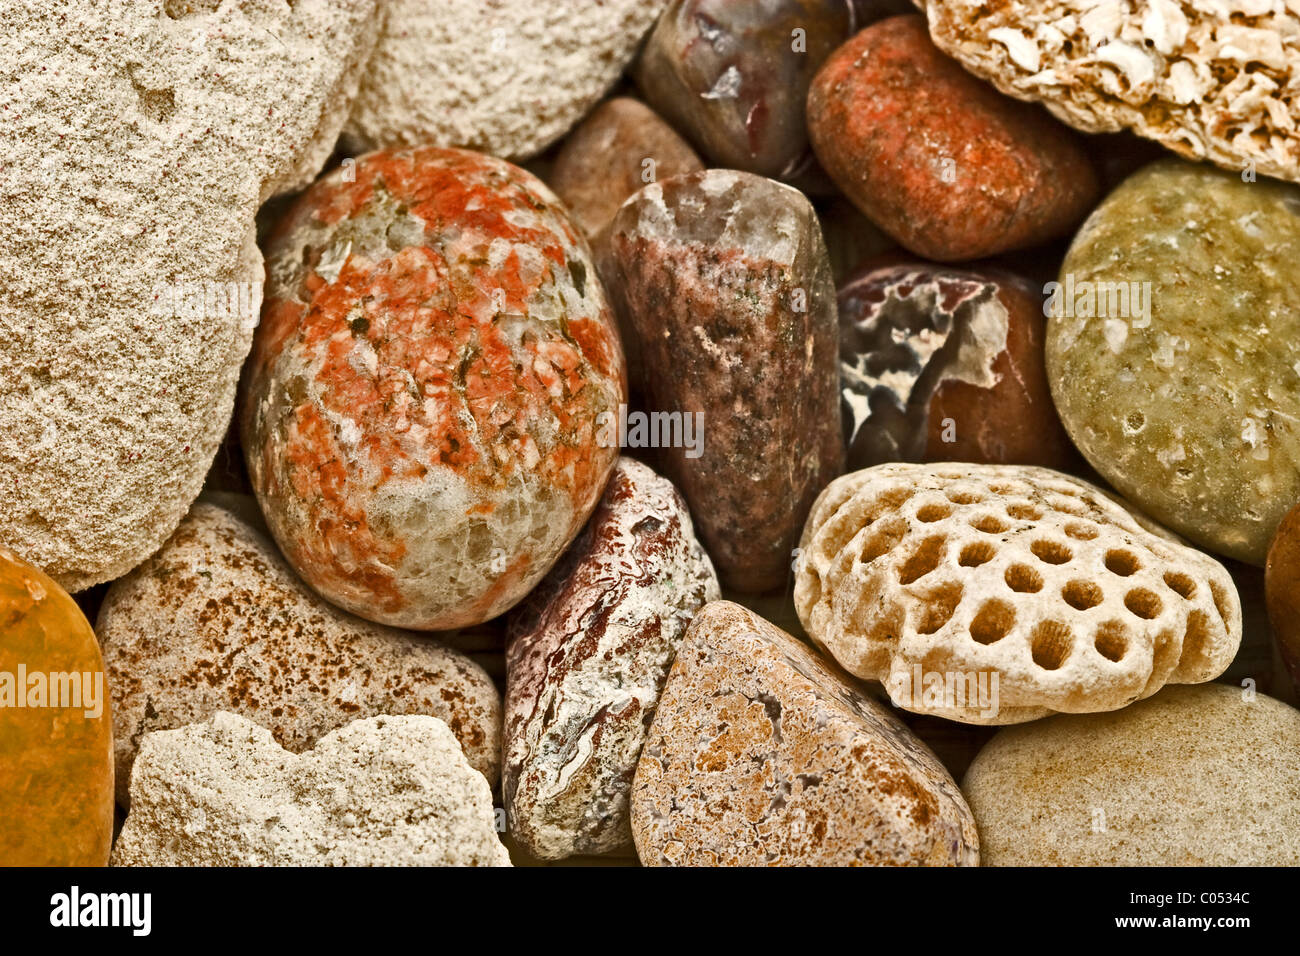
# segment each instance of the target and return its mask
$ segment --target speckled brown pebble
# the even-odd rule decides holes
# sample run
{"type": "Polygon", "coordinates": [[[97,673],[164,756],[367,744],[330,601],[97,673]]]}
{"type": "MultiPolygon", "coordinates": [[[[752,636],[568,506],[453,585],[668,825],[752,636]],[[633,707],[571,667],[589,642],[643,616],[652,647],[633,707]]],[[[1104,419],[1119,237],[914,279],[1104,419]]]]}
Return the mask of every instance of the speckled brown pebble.
{"type": "Polygon", "coordinates": [[[159,553],[111,588],[97,623],[112,695],[119,803],[126,804],[131,769],[143,734],[200,722],[225,709],[270,729],[278,743],[295,754],[311,747],[319,737],[357,719],[382,715],[431,715],[445,721],[460,742],[470,763],[493,783],[499,778],[501,703],[488,675],[469,659],[427,637],[372,624],[333,608],[302,585],[266,538],[218,506],[198,504],[159,553]]]}
{"type": "Polygon", "coordinates": [[[632,825],[639,857],[647,865],[974,865],[980,859],[974,820],[954,782],[936,758],[888,710],[858,691],[801,643],[740,606],[722,601],[707,605],[695,618],[673,666],[637,769],[632,796],[632,825]]]}
{"type": "Polygon", "coordinates": [[[593,518],[563,560],[514,613],[508,658],[503,793],[513,838],[536,857],[547,859],[631,849],[632,841],[628,823],[628,794],[649,721],[681,639],[696,611],[721,593],[710,560],[696,540],[686,504],[671,483],[637,461],[621,457],[593,518]]]}

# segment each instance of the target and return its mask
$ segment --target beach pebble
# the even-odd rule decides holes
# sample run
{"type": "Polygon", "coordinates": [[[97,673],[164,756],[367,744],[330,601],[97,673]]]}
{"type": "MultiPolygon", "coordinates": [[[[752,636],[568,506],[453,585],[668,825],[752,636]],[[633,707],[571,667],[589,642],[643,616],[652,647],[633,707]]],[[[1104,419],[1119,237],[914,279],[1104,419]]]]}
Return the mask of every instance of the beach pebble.
{"type": "Polygon", "coordinates": [[[552,192],[533,176],[503,161],[467,151],[425,148],[370,154],[320,180],[297,201],[268,243],[268,299],[245,380],[241,434],[252,484],[278,545],[304,580],[327,599],[359,616],[392,626],[437,630],[472,626],[500,614],[531,590],[580,530],[595,506],[618,452],[600,443],[602,415],[616,416],[626,394],[624,363],[612,315],[585,243],[552,192]]]}
{"type": "Polygon", "coordinates": [[[1048,302],[1047,366],[1056,407],[1074,443],[1108,483],[1153,518],[1206,549],[1257,565],[1264,564],[1268,545],[1284,515],[1300,497],[1300,286],[1293,280],[1300,249],[1300,187],[1271,181],[1246,182],[1238,175],[1172,158],[1141,169],[1104,200],[1074,239],[1048,302]]]}
{"type": "Polygon", "coordinates": [[[1074,135],[1039,108],[1008,99],[964,71],[932,46],[921,15],[888,18],[858,33],[831,56],[814,79],[808,99],[808,127],[817,158],[835,182],[864,213],[911,252],[936,261],[970,260],[1030,246],[1067,234],[1097,201],[1097,176],[1074,135]]]}
{"type": "Polygon", "coordinates": [[[632,787],[632,825],[640,860],[650,866],[877,865],[976,865],[980,858],[974,820],[954,782],[936,759],[889,710],[863,694],[792,637],[737,604],[714,601],[697,614],[678,653],[649,733],[632,787]]]}
{"type": "Polygon", "coordinates": [[[836,307],[827,253],[812,205],[796,190],[750,173],[710,169],[648,186],[622,206],[612,225],[613,293],[626,311],[642,356],[650,413],[683,413],[702,429],[702,442],[692,449],[680,440],[661,452],[668,473],[692,507],[698,531],[725,585],[736,590],[758,593],[787,583],[791,554],[808,508],[822,486],[841,471],[843,456],[838,393],[836,307]]]}
{"type": "Polygon", "coordinates": [[[1239,687],[1209,684],[1195,687],[1169,687],[1152,698],[1115,713],[1100,715],[1061,715],[999,732],[974,760],[962,783],[978,824],[985,866],[1300,866],[1300,712],[1267,696],[1248,694],[1239,687]]]}
{"type": "Polygon", "coordinates": [[[466,657],[426,636],[382,627],[341,612],[302,585],[267,538],[232,514],[212,505],[197,504],[168,543],[142,566],[112,585],[96,623],[112,691],[118,800],[125,806],[132,765],[144,734],[204,721],[220,710],[236,713],[269,729],[279,744],[295,754],[310,748],[320,737],[358,718],[385,715],[427,714],[442,719],[457,737],[471,765],[493,783],[499,778],[501,700],[488,675],[466,657]]]}
{"type": "Polygon", "coordinates": [[[73,599],[48,576],[0,546],[0,866],[102,866],[107,863],[113,830],[113,724],[105,670],[93,630],[73,599]]]}
{"type": "Polygon", "coordinates": [[[351,723],[320,738],[312,749],[296,754],[282,749],[269,731],[240,716],[222,711],[204,722],[144,736],[131,780],[131,810],[113,849],[113,866],[509,866],[509,855],[497,836],[490,791],[485,778],[468,764],[453,734],[441,720],[428,716],[371,717],[351,723]]]}
{"type": "Polygon", "coordinates": [[[698,608],[721,594],[710,560],[695,538],[686,504],[669,482],[638,461],[622,457],[616,467],[601,502],[581,536],[538,588],[513,613],[508,654],[503,792],[513,840],[538,858],[550,859],[631,849],[632,840],[628,822],[628,794],[649,721],[682,636],[698,608]]]}
{"type": "Polygon", "coordinates": [[[598,3],[576,3],[566,0],[386,0],[387,20],[344,134],[344,143],[354,151],[419,146],[463,147],[518,161],[532,158],[563,137],[604,96],[636,54],[641,41],[664,6],[664,0],[602,0],[598,3]]]}
{"type": "Polygon", "coordinates": [[[1298,693],[1300,690],[1300,504],[1289,511],[1279,526],[1268,552],[1265,575],[1265,592],[1268,617],[1274,641],[1283,663],[1298,693]]]}

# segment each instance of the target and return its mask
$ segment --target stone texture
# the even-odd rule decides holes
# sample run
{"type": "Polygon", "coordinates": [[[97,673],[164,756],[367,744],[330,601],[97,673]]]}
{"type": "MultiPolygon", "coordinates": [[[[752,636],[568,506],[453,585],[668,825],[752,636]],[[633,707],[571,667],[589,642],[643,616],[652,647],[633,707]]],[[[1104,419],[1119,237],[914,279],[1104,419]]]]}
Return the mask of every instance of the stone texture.
{"type": "Polygon", "coordinates": [[[669,448],[664,454],[666,469],[691,505],[703,541],[728,588],[759,592],[788,582],[790,556],[807,510],[820,488],[840,471],[843,461],[836,364],[837,316],[827,254],[812,206],[797,191],[749,173],[713,169],[648,186],[625,204],[612,225],[613,282],[643,355],[649,408],[662,412],[703,413],[704,447],[698,457],[687,457],[687,448],[669,448]]]}
{"type": "Polygon", "coordinates": [[[950,775],[889,710],[862,694],[796,640],[740,606],[716,601],[698,613],[679,651],[651,727],[633,785],[632,822],[638,854],[645,865],[977,865],[980,856],[974,821],[950,775]]]}
{"type": "Polygon", "coordinates": [[[813,82],[808,101],[809,134],[818,159],[842,190],[865,214],[914,254],[940,261],[969,260],[1031,246],[1067,234],[1094,204],[1098,194],[1097,177],[1074,135],[1040,109],[1005,98],[971,76],[937,50],[929,40],[922,16],[891,17],[863,30],[832,54],[813,82]]]}
{"type": "Polygon", "coordinates": [[[122,2],[0,0],[0,107],[0,422],[0,538],[71,591],[118,577],[159,548],[196,498],[229,419],[241,363],[247,354],[261,294],[262,259],[253,238],[258,204],[277,191],[301,187],[317,173],[329,154],[381,22],[376,0],[343,0],[330,4],[122,2]],[[164,291],[197,288],[177,309],[164,291]]]}
{"type": "Polygon", "coordinates": [[[456,735],[471,765],[494,783],[499,778],[501,701],[488,675],[463,655],[425,637],[372,624],[341,612],[304,587],[267,539],[235,516],[212,505],[197,504],[161,551],[111,588],[96,624],[112,689],[119,803],[126,805],[132,763],[144,734],[201,722],[224,709],[270,729],[277,743],[296,754],[310,748],[320,737],[355,719],[385,715],[427,714],[442,719],[456,735]]]}
{"type": "Polygon", "coordinates": [[[554,0],[387,0],[388,19],[345,131],[344,142],[355,150],[424,146],[465,147],[516,160],[530,159],[563,137],[616,82],[663,7],[665,0],[602,0],[598,4],[554,0]]]}
{"type": "Polygon", "coordinates": [[[113,725],[104,668],[93,631],[75,602],[54,581],[7,550],[0,548],[0,866],[102,866],[107,863],[113,830],[113,725]]]}
{"type": "Polygon", "coordinates": [[[598,508],[584,531],[546,580],[513,612],[508,655],[503,793],[513,839],[536,857],[548,859],[632,849],[628,819],[628,793],[650,719],[680,641],[698,608],[721,595],[711,562],[695,538],[686,504],[669,482],[638,461],[621,458],[598,508]]]}
{"type": "Polygon", "coordinates": [[[841,387],[849,470],[892,461],[964,461],[993,464],[1032,464],[1061,469],[1074,465],[1078,458],[1052,404],[1044,361],[1045,322],[1039,290],[1026,279],[994,268],[962,270],[912,261],[865,269],[845,283],[839,291],[841,387]]]}
{"type": "Polygon", "coordinates": [[[495,833],[491,795],[485,778],[467,763],[454,736],[442,721],[430,716],[375,717],[356,721],[319,739],[312,750],[297,755],[283,750],[267,730],[237,715],[219,711],[209,721],[145,736],[132,776],[131,809],[113,850],[113,866],[509,866],[508,854],[495,833]]]}
{"type": "Polygon", "coordinates": [[[1025,466],[891,464],[855,472],[833,482],[815,504],[804,533],[796,574],[795,603],[808,634],[854,676],[880,680],[897,707],[970,723],[1004,724],[1036,719],[1055,711],[1075,713],[1114,710],[1155,693],[1166,683],[1198,683],[1216,678],[1231,662],[1242,638],[1241,606],[1230,575],[1217,561],[1171,539],[1086,482],[1046,469],[1025,466]]]}
{"type": "Polygon", "coordinates": [[[601,413],[615,414],[627,391],[618,333],[586,245],[548,187],[509,163],[466,151],[428,148],[371,154],[319,181],[301,197],[270,240],[267,304],[244,385],[242,435],[250,476],[271,530],[295,570],[319,593],[345,609],[381,624],[432,630],[471,626],[502,613],[531,590],[572,540],[593,510],[618,452],[598,444],[601,413]]]}
{"type": "Polygon", "coordinates": [[[1065,122],[1092,133],[1131,129],[1190,159],[1207,159],[1238,172],[1250,164],[1262,174],[1300,181],[1300,137],[1294,103],[1300,91],[1300,8],[1291,0],[1249,0],[1233,3],[1216,0],[1145,0],[1141,3],[1090,3],[1083,0],[1021,0],[992,8],[979,0],[917,0],[926,9],[931,35],[941,49],[1009,95],[1040,102],[1065,122]]]}
{"type": "Polygon", "coordinates": [[[999,732],[977,757],[964,778],[963,788],[978,823],[985,866],[1300,866],[1300,711],[1260,694],[1248,700],[1242,688],[1211,684],[1197,687],[1170,687],[1148,700],[1109,715],[1060,716],[999,732]]]}
{"type": "Polygon", "coordinates": [[[1279,526],[1268,551],[1265,574],[1265,593],[1268,617],[1274,641],[1297,692],[1300,692],[1300,504],[1289,511],[1279,526]]]}
{"type": "Polygon", "coordinates": [[[1169,159],[1140,170],[1107,198],[1078,233],[1061,268],[1060,287],[1048,302],[1047,365],[1056,406],[1075,444],[1106,480],[1147,514],[1205,548],[1261,566],[1280,519],[1300,495],[1300,289],[1293,280],[1300,243],[1300,189],[1267,180],[1250,183],[1233,174],[1169,159]]]}

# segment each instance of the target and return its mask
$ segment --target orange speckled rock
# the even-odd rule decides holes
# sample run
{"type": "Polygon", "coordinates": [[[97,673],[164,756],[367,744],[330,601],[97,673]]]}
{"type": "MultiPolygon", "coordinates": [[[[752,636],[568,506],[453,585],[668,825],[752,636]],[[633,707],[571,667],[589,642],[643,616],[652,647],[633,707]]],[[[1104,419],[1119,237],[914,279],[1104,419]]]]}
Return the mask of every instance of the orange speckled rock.
{"type": "Polygon", "coordinates": [[[936,758],[887,708],[864,695],[800,642],[741,606],[720,600],[706,605],[691,624],[668,678],[634,778],[631,802],[633,832],[640,860],[648,865],[977,865],[979,856],[975,822],[954,781],[936,758]]]}
{"type": "Polygon", "coordinates": [[[433,147],[368,154],[317,182],[299,200],[268,243],[266,304],[245,383],[241,427],[250,476],[273,535],[297,571],[316,591],[349,611],[380,623],[429,630],[471,626],[504,612],[530,590],[576,535],[597,503],[618,449],[600,447],[598,417],[626,400],[626,374],[621,345],[588,249],[553,193],[533,176],[503,161],[474,153],[433,147]]]}
{"type": "Polygon", "coordinates": [[[94,633],[75,602],[51,578],[0,547],[0,866],[104,866],[108,860],[112,835],[114,779],[112,725],[103,665],[94,633]]]}

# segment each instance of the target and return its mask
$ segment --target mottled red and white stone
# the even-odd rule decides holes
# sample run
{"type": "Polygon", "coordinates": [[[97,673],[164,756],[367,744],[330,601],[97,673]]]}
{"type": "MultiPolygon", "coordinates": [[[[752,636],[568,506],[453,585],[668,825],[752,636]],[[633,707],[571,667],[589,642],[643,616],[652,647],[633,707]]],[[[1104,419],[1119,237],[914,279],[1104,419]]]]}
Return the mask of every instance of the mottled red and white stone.
{"type": "Polygon", "coordinates": [[[504,798],[513,839],[535,857],[546,859],[629,850],[633,844],[628,815],[628,794],[651,716],[680,642],[697,610],[721,594],[711,561],[695,537],[685,501],[669,481],[635,460],[621,457],[593,518],[565,557],[511,616],[504,751],[504,798]]]}
{"type": "Polygon", "coordinates": [[[535,177],[503,161],[467,151],[429,147],[367,154],[320,180],[299,199],[269,240],[266,303],[244,384],[242,434],[250,476],[272,534],[296,570],[318,593],[355,614],[381,623],[426,630],[471,626],[505,612],[538,582],[581,529],[599,499],[618,452],[602,446],[598,418],[626,400],[625,364],[612,316],[586,245],[553,193],[535,177]]]}

